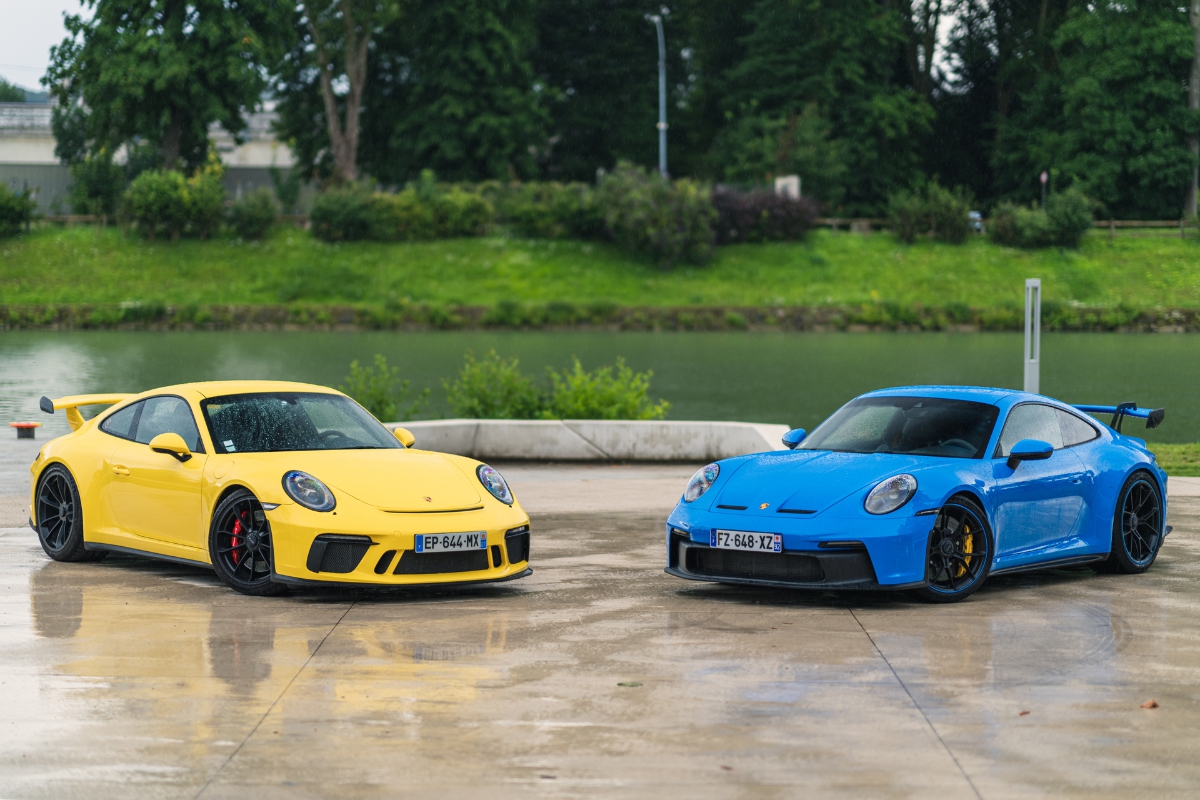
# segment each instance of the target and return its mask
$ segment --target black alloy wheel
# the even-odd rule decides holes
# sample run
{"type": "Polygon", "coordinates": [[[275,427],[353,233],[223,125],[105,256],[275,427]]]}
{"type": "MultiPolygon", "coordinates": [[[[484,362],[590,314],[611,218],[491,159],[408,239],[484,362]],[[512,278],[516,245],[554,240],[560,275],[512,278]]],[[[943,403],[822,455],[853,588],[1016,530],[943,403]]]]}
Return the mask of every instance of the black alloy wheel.
{"type": "Polygon", "coordinates": [[[104,552],[86,550],[84,545],[82,508],[76,484],[69,470],[60,463],[47,467],[39,479],[35,504],[36,526],[40,544],[49,557],[57,561],[68,562],[94,561],[104,557],[104,552]]]}
{"type": "Polygon", "coordinates": [[[917,590],[916,595],[927,601],[945,603],[960,601],[972,594],[982,585],[989,571],[992,557],[992,539],[983,510],[970,498],[954,498],[941,508],[929,536],[926,563],[928,586],[917,590]]]}
{"type": "Polygon", "coordinates": [[[224,582],[238,592],[253,596],[264,596],[282,593],[287,587],[272,581],[273,565],[273,551],[270,525],[261,504],[252,493],[239,488],[224,498],[214,512],[209,541],[210,555],[214,569],[224,582]]]}
{"type": "Polygon", "coordinates": [[[1112,547],[1109,559],[1105,565],[1110,571],[1127,574],[1139,574],[1146,571],[1155,560],[1163,540],[1164,523],[1161,494],[1156,482],[1148,472],[1140,471],[1130,476],[1122,487],[1114,515],[1112,547]]]}

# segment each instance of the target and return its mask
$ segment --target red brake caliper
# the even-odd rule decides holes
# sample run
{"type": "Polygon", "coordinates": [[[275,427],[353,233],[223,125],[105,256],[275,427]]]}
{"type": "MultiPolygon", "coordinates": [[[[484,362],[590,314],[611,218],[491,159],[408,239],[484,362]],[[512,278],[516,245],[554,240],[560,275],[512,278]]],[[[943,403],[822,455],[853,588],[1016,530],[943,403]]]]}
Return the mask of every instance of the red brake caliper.
{"type": "Polygon", "coordinates": [[[234,548],[231,553],[235,566],[239,564],[241,555],[239,549],[241,545],[240,535],[243,529],[240,519],[236,519],[232,531],[231,546],[234,548]]]}

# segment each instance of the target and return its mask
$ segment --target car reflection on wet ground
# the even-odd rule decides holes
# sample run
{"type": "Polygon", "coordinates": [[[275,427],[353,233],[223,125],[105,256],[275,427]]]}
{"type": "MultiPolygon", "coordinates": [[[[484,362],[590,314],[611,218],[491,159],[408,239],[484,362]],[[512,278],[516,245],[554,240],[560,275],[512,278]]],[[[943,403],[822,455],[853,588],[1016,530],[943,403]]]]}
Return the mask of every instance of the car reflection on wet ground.
{"type": "Polygon", "coordinates": [[[459,592],[294,594],[278,599],[234,595],[206,571],[124,557],[88,565],[49,562],[26,527],[0,531],[0,797],[388,797],[407,795],[560,797],[693,795],[709,797],[906,796],[936,792],[939,797],[1082,796],[1194,796],[1200,776],[1200,497],[1172,496],[1172,533],[1152,571],[1139,577],[1096,575],[1086,568],[996,578],[963,605],[929,606],[892,595],[830,595],[686,583],[663,574],[662,521],[691,467],[514,467],[504,470],[533,513],[535,573],[521,582],[459,592]]]}

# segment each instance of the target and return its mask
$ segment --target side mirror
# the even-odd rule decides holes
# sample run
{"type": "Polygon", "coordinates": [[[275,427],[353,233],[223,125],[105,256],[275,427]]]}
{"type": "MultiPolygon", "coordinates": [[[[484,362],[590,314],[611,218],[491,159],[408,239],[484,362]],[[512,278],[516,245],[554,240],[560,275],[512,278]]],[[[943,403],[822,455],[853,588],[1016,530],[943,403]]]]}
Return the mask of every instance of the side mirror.
{"type": "Polygon", "coordinates": [[[172,456],[182,463],[192,458],[192,453],[180,435],[172,432],[156,435],[149,443],[150,449],[155,452],[167,454],[172,456]]]}
{"type": "Polygon", "coordinates": [[[794,429],[787,432],[782,438],[782,442],[787,449],[793,450],[805,439],[807,434],[805,429],[794,429]]]}
{"type": "Polygon", "coordinates": [[[1046,442],[1033,439],[1024,439],[1016,443],[1010,451],[1007,462],[1008,468],[1015,469],[1021,461],[1044,460],[1051,457],[1054,450],[1053,446],[1046,442]]]}
{"type": "Polygon", "coordinates": [[[398,427],[393,430],[393,432],[396,438],[403,444],[405,448],[411,448],[415,442],[415,436],[408,430],[402,427],[398,427]]]}

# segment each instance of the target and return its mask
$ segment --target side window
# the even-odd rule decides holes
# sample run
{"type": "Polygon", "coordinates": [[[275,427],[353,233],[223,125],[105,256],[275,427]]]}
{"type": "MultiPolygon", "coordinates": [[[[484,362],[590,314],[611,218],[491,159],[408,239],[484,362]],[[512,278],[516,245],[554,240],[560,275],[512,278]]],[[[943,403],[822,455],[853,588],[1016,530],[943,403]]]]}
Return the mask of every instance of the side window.
{"type": "Polygon", "coordinates": [[[1060,409],[1056,409],[1065,446],[1069,447],[1096,439],[1100,435],[1094,426],[1075,415],[1060,409]]]}
{"type": "Polygon", "coordinates": [[[997,448],[996,457],[1007,457],[1013,445],[1024,439],[1033,439],[1050,443],[1056,450],[1065,446],[1056,408],[1039,404],[1024,404],[1016,407],[1010,411],[997,448]]]}
{"type": "Polygon", "coordinates": [[[187,403],[178,397],[165,396],[151,398],[143,402],[145,407],[137,426],[135,440],[140,443],[147,444],[155,437],[163,433],[175,433],[181,436],[192,452],[200,453],[204,452],[199,433],[193,414],[187,403]]]}
{"type": "Polygon", "coordinates": [[[105,419],[100,425],[101,430],[114,436],[125,439],[133,439],[139,417],[146,401],[142,401],[128,406],[105,419]]]}

